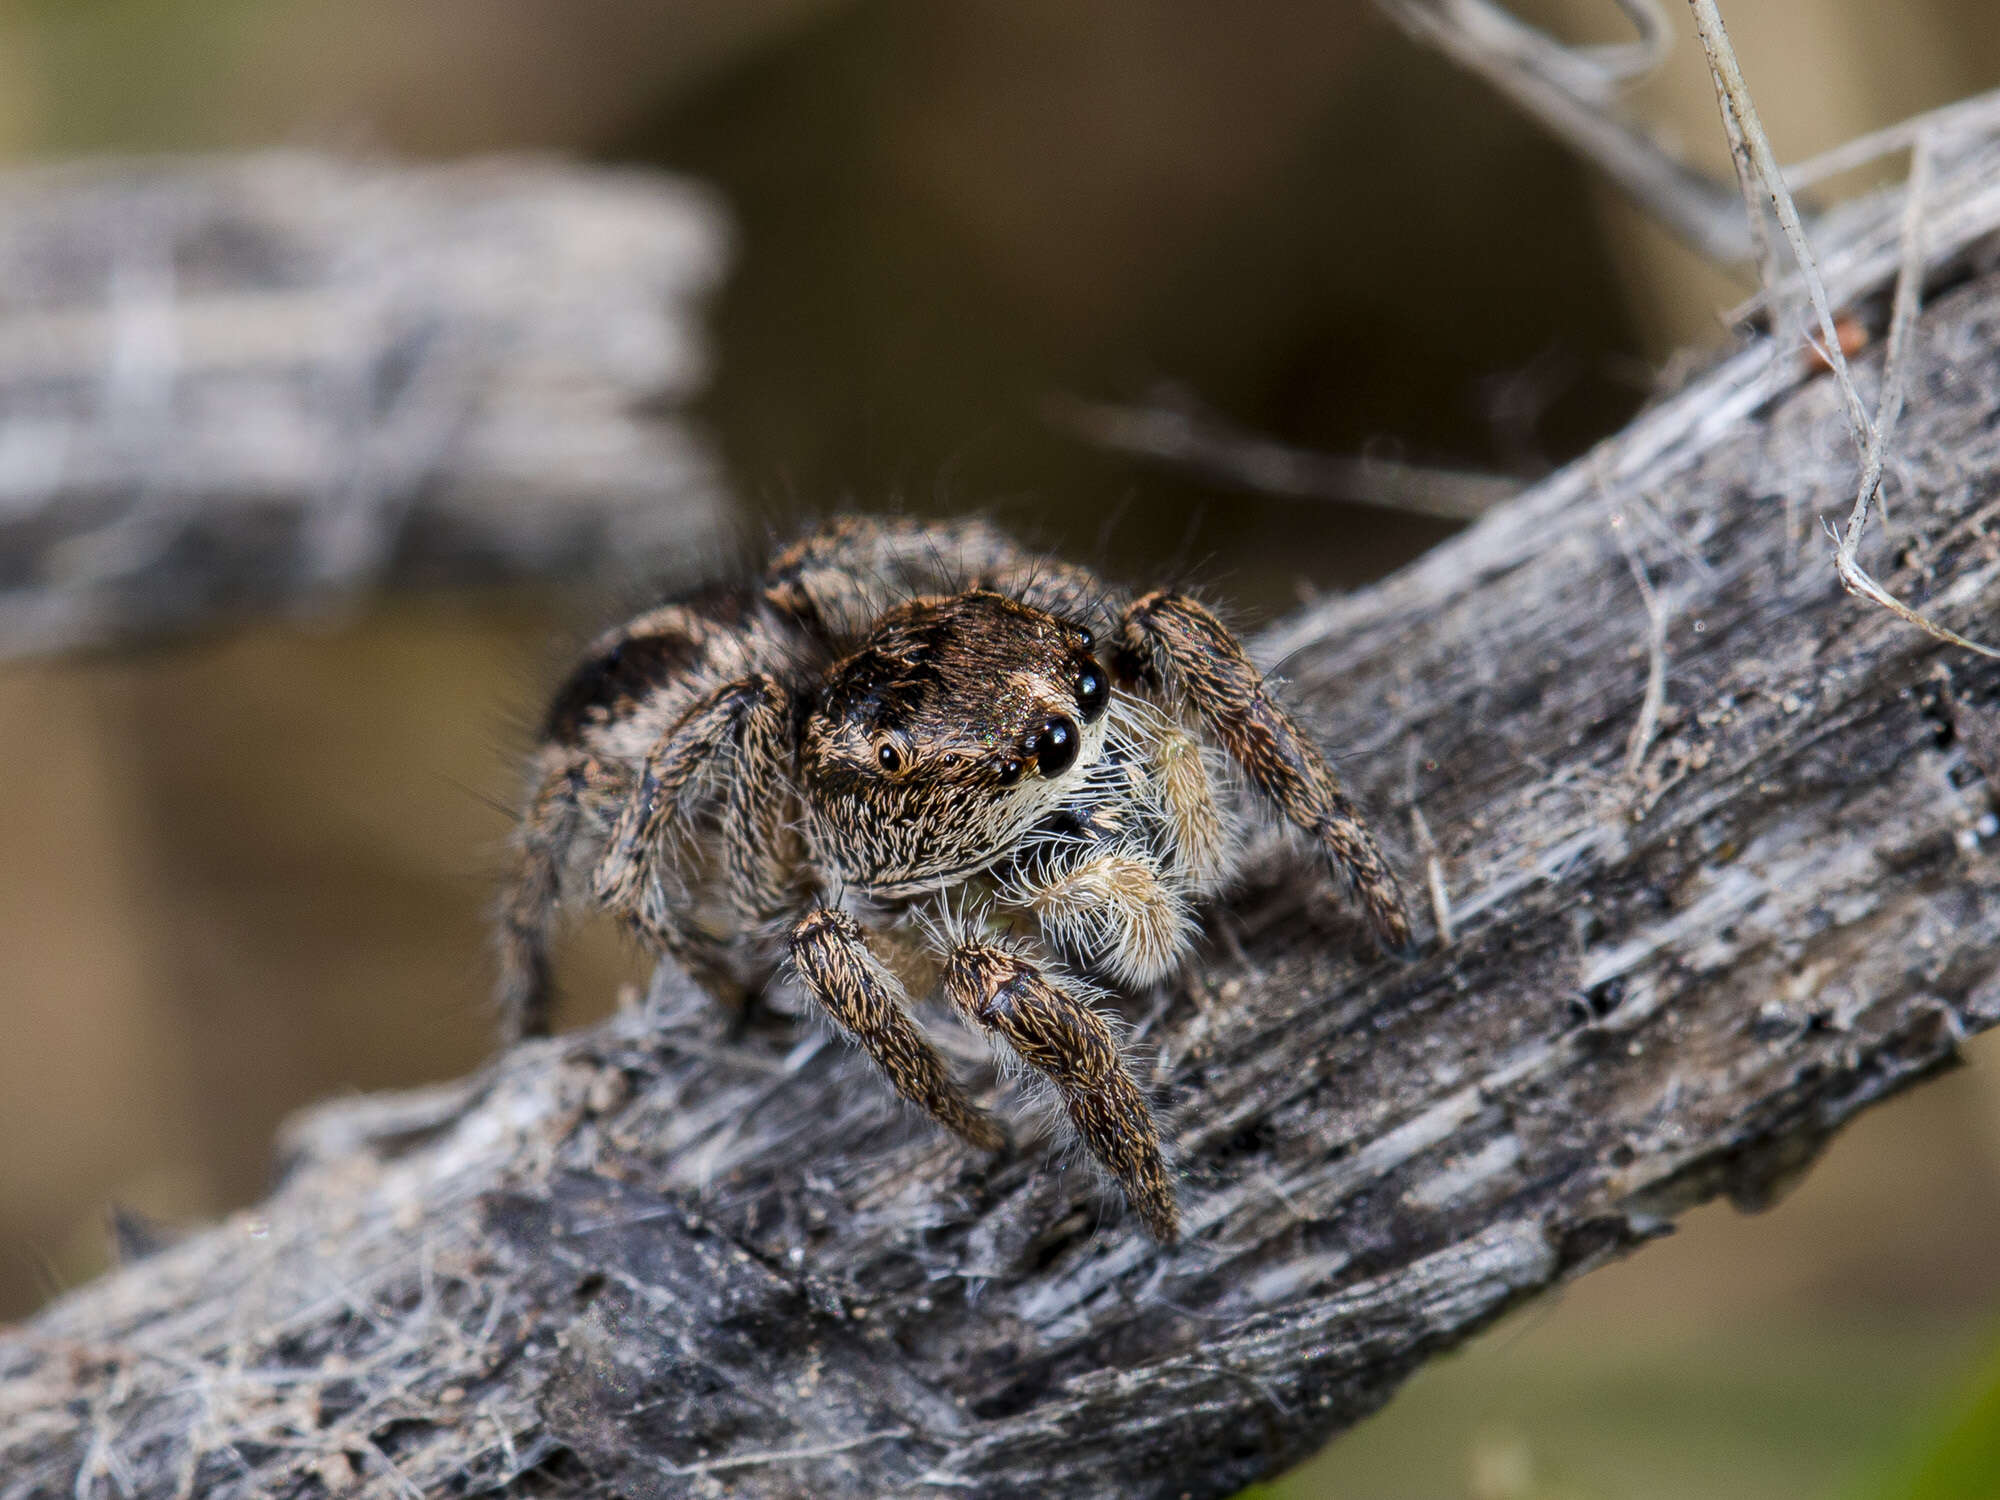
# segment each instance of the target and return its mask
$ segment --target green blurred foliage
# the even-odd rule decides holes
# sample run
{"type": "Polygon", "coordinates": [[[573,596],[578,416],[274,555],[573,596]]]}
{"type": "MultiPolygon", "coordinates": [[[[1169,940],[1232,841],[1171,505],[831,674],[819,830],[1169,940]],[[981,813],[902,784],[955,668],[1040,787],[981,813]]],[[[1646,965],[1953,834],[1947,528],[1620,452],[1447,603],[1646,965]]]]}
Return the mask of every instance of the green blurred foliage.
{"type": "MultiPolygon", "coordinates": [[[[1554,1338],[1530,1308],[1461,1353],[1435,1361],[1417,1374],[1391,1405],[1267,1491],[1264,1500],[1328,1500],[1346,1496],[1431,1500],[1835,1500],[1937,1408],[1938,1369],[1962,1368],[1970,1353],[1964,1333],[1933,1320],[1837,1332],[1782,1322],[1652,1346],[1643,1356],[1614,1336],[1593,1347],[1572,1328],[1554,1338]]],[[[1948,1493],[1991,1500],[1999,1490],[1948,1493]]]]}
{"type": "Polygon", "coordinates": [[[1927,1415],[1925,1436],[1917,1442],[1900,1445],[1904,1450],[1892,1462],[1881,1462],[1868,1480],[1848,1492],[1849,1500],[1993,1500],[2000,1495],[2000,1341],[1995,1341],[1973,1379],[1927,1415]]]}

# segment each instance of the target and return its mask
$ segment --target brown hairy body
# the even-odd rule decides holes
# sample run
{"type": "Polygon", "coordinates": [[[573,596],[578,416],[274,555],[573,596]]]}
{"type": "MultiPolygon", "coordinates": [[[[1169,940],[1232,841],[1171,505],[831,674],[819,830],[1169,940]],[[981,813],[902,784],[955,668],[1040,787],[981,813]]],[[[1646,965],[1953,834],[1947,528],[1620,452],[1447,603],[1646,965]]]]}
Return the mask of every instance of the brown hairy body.
{"type": "Polygon", "coordinates": [[[779,554],[758,582],[647,612],[600,639],[555,697],[542,727],[533,797],[519,835],[519,872],[500,912],[500,998],[510,1037],[546,1032],[551,1000],[546,941],[559,908],[575,901],[605,908],[720,994],[758,988],[786,970],[903,1097],[982,1150],[1006,1143],[907,1011],[912,989],[937,990],[969,1021],[1050,1085],[1077,1134],[1158,1239],[1178,1234],[1177,1200],[1149,1108],[1082,973],[1142,986],[1170,975],[1197,938],[1196,908],[1235,874],[1241,782],[1320,848],[1388,948],[1408,949],[1410,926],[1394,877],[1320,752],[1272,700],[1235,638],[1193,598],[1159,591],[1131,599],[1081,568],[1031,556],[984,522],[935,525],[851,518],[830,523],[779,554]]]}

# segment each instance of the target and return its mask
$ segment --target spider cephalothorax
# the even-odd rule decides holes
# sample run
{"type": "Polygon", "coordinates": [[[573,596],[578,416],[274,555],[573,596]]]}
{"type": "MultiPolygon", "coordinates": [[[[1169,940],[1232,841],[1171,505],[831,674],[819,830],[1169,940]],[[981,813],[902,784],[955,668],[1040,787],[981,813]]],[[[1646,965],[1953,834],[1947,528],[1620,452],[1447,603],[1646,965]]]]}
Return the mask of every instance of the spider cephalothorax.
{"type": "Polygon", "coordinates": [[[978,1147],[1005,1142],[906,1011],[912,989],[932,989],[1051,1084],[1084,1145],[1115,1176],[1153,1235],[1173,1239],[1179,1216],[1154,1122],[1082,974],[1142,985],[1171,974],[1198,935],[1194,909],[1234,874],[1241,782],[1320,847],[1387,946],[1407,948],[1409,925],[1393,876],[1320,753],[1273,701],[1235,638],[1198,602],[1164,591],[1129,600],[1083,570],[1026,555],[988,525],[845,520],[828,525],[779,555],[757,583],[649,611],[601,640],[556,696],[543,725],[536,792],[520,836],[521,869],[500,918],[501,998],[514,1035],[547,1029],[547,932],[561,903],[582,897],[612,911],[715,988],[763,985],[785,968],[903,1095],[978,1147]],[[890,941],[889,926],[909,926],[918,942],[890,941]]]}
{"type": "Polygon", "coordinates": [[[818,845],[839,850],[841,872],[851,887],[877,897],[912,896],[976,874],[990,866],[1063,800],[1065,784],[1094,764],[1102,748],[1109,680],[1092,655],[1092,632],[991,591],[973,590],[952,596],[915,599],[886,613],[860,650],[833,665],[810,695],[797,772],[818,845]]]}

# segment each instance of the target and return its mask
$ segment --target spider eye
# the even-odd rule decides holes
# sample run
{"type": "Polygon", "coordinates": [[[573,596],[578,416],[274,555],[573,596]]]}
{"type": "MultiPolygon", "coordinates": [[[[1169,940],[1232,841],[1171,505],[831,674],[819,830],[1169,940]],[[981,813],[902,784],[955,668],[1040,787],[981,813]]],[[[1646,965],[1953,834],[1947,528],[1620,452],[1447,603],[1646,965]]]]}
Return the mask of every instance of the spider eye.
{"type": "Polygon", "coordinates": [[[1076,759],[1079,748],[1079,734],[1075,723],[1064,716],[1056,716],[1048,721],[1034,738],[1034,752],[1039,770],[1044,777],[1054,777],[1066,770],[1076,759]]]}
{"type": "Polygon", "coordinates": [[[1018,759],[1008,758],[999,765],[998,778],[1002,786],[1012,786],[1020,780],[1025,768],[1024,762],[1018,759]]]}
{"type": "Polygon", "coordinates": [[[1088,660],[1078,673],[1075,683],[1077,701],[1087,721],[1094,721],[1103,710],[1108,700],[1109,686],[1106,676],[1094,660],[1088,660]]]}
{"type": "Polygon", "coordinates": [[[893,774],[902,768],[903,760],[901,753],[893,743],[884,742],[878,749],[877,754],[878,763],[884,772],[893,774]]]}
{"type": "Polygon", "coordinates": [[[1093,650],[1096,642],[1094,633],[1086,627],[1078,627],[1078,633],[1083,651],[1089,652],[1093,650]]]}

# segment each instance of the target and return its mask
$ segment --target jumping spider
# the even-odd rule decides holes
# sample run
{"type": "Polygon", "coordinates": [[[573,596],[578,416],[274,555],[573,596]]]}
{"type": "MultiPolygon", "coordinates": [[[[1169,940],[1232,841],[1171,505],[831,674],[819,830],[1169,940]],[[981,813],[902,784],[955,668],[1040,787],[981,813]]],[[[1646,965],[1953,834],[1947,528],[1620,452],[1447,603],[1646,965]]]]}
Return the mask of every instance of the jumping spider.
{"type": "Polygon", "coordinates": [[[721,994],[755,992],[784,966],[900,1094],[980,1149],[1001,1148],[1003,1132],[967,1095],[905,1008],[911,993],[936,993],[1050,1083],[1084,1145],[1114,1176],[1154,1237],[1174,1240],[1179,1210],[1149,1108],[1087,986],[1053,957],[1129,986],[1169,976],[1196,939],[1195,904],[1225,887],[1237,865],[1236,775],[1309,838],[1355,892],[1382,944],[1407,950],[1411,931],[1394,876],[1320,752],[1271,698],[1237,640],[1197,601],[1168,591],[1127,598],[1083,569],[1031,556],[986,524],[843,519],[783,550],[758,582],[649,611],[602,638],[553,699],[535,761],[539,781],[519,836],[519,874],[501,909],[499,995],[512,1035],[543,1034],[550,1016],[547,934],[560,903],[584,892],[721,994]]]}

